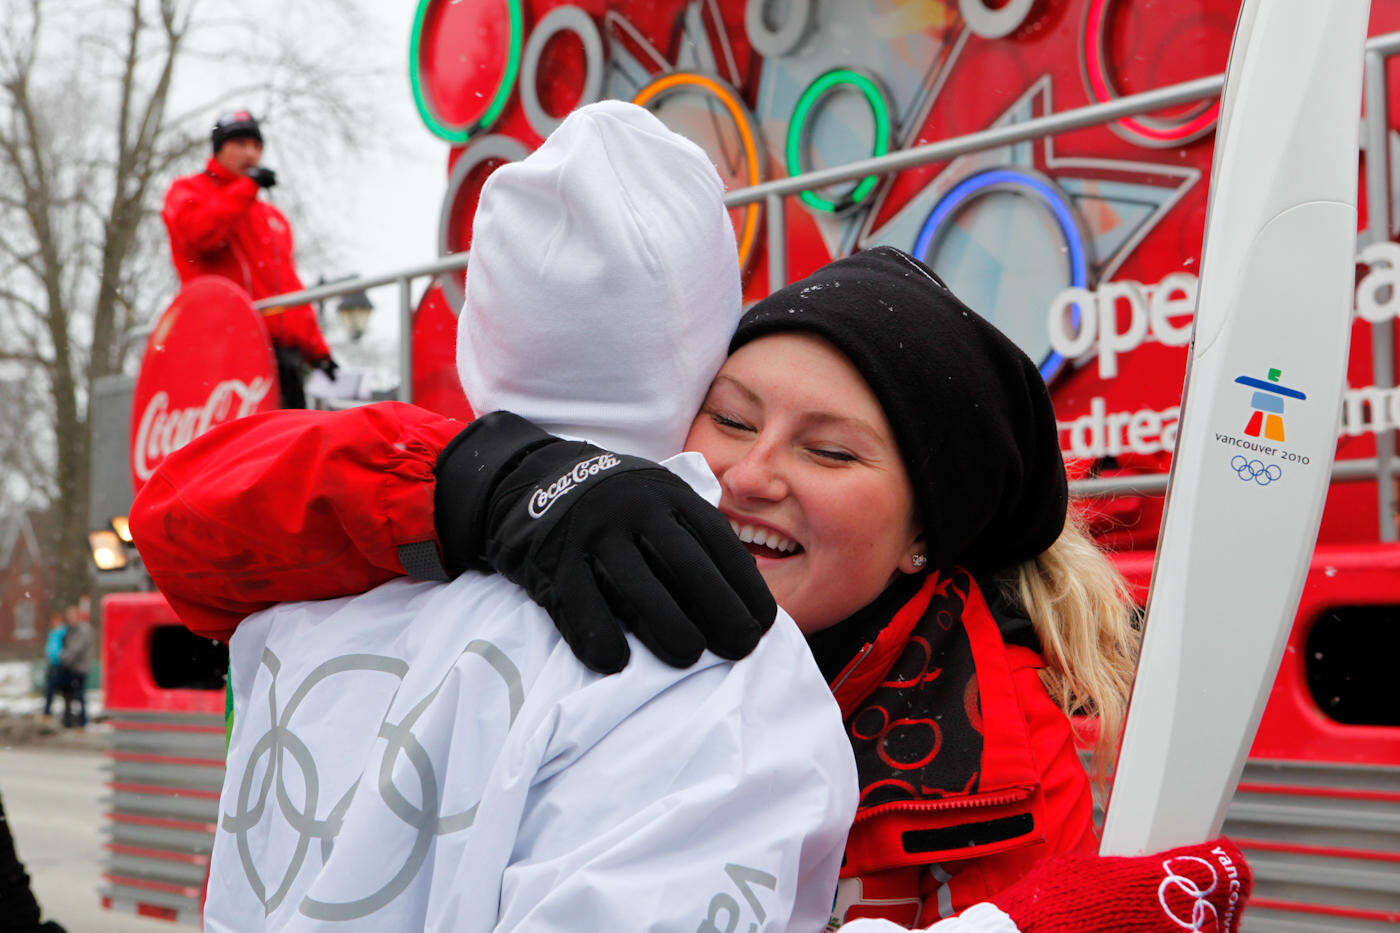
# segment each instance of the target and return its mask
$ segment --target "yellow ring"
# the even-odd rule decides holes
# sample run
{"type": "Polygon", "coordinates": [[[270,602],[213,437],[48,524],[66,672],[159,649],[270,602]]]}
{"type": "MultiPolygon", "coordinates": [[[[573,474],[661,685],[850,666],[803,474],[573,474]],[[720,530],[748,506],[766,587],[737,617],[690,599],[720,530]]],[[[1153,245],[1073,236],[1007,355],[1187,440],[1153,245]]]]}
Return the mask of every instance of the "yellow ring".
{"type": "MultiPolygon", "coordinates": [[[[711,93],[724,105],[737,127],[744,149],[748,170],[748,185],[753,186],[762,182],[758,142],[753,130],[752,120],[737,94],[724,83],[702,74],[687,72],[678,72],[664,75],[643,88],[631,101],[638,106],[645,106],[667,92],[686,85],[697,87],[711,93]]],[[[756,202],[745,205],[745,215],[739,240],[738,251],[740,267],[746,269],[756,242],[761,205],[756,202]]]]}

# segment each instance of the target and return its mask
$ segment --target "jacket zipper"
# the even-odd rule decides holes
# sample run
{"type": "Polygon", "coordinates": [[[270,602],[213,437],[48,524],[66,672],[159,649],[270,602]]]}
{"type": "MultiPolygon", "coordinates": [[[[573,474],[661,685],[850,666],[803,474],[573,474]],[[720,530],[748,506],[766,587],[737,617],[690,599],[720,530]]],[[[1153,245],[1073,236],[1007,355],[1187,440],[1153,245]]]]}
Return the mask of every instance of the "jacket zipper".
{"type": "Polygon", "coordinates": [[[1028,787],[1019,787],[1005,791],[982,794],[967,797],[940,799],[924,801],[902,801],[886,803],[857,813],[854,823],[888,812],[919,811],[938,811],[999,806],[1024,800],[1031,795],[1032,789],[1028,787]]]}
{"type": "Polygon", "coordinates": [[[852,662],[847,667],[845,671],[830,688],[833,695],[837,693],[842,685],[849,679],[858,668],[866,655],[874,648],[874,642],[868,642],[852,662]]]}

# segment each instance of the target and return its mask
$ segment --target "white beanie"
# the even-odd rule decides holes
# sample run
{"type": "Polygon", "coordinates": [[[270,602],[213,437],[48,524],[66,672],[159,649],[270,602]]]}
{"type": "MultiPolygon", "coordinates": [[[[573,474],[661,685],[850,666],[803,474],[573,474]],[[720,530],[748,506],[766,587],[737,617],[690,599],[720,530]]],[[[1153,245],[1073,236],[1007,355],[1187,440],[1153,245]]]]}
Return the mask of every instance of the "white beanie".
{"type": "Polygon", "coordinates": [[[724,359],[742,309],[735,231],[722,201],[723,187],[714,166],[698,146],[668,129],[646,109],[611,99],[576,110],[528,157],[495,170],[483,187],[476,213],[457,344],[458,369],[467,398],[479,414],[509,409],[551,432],[585,439],[613,450],[660,460],[678,452],[710,383],[724,359]]]}

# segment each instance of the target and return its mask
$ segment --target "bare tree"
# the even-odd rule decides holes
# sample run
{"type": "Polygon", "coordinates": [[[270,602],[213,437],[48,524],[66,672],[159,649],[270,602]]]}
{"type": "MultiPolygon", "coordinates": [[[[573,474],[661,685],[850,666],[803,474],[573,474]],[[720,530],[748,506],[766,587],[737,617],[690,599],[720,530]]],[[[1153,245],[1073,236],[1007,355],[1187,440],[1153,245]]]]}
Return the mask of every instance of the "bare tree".
{"type": "MultiPolygon", "coordinates": [[[[130,368],[141,346],[140,327],[165,307],[175,284],[158,215],[163,191],[177,170],[195,171],[215,109],[236,100],[257,100],[265,110],[297,115],[299,135],[326,142],[352,143],[352,115],[374,105],[347,103],[366,75],[340,56],[328,60],[300,22],[270,29],[243,5],[222,7],[214,0],[4,0],[0,38],[0,363],[21,374],[0,401],[0,467],[31,472],[20,483],[55,511],[57,599],[71,602],[88,584],[86,534],[90,436],[87,403],[96,379],[130,368]],[[176,91],[176,71],[213,64],[241,77],[191,103],[176,91]]],[[[354,32],[358,11],[343,0],[325,0],[312,6],[343,35],[354,32]]]]}

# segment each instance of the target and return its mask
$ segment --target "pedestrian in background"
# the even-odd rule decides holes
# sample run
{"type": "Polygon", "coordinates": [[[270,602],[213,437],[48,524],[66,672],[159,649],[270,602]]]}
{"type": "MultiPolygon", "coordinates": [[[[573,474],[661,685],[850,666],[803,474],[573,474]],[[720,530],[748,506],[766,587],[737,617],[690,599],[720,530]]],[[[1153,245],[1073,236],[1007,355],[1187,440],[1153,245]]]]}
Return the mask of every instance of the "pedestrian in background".
{"type": "Polygon", "coordinates": [[[90,671],[95,640],[94,630],[89,620],[75,605],[67,609],[67,626],[60,654],[61,675],[63,682],[64,705],[63,726],[84,728],[87,721],[85,695],[88,675],[90,671]]]}
{"type": "Polygon", "coordinates": [[[52,611],[49,620],[50,627],[45,644],[46,669],[44,687],[44,701],[43,714],[46,718],[51,715],[52,705],[55,693],[63,693],[63,681],[60,657],[67,628],[64,613],[57,611],[52,611]]]}
{"type": "MultiPolygon", "coordinates": [[[[246,109],[220,115],[211,133],[213,153],[202,172],[176,179],[166,194],[162,217],[169,232],[173,263],[182,283],[203,275],[222,275],[245,289],[254,300],[304,289],[294,266],[292,229],[281,211],[258,196],[278,183],[275,171],[262,165],[263,139],[259,124],[246,109]]],[[[284,408],[306,408],[302,379],[306,365],[321,369],[333,380],[337,370],[310,304],[270,310],[263,315],[275,353],[284,408]]]]}

